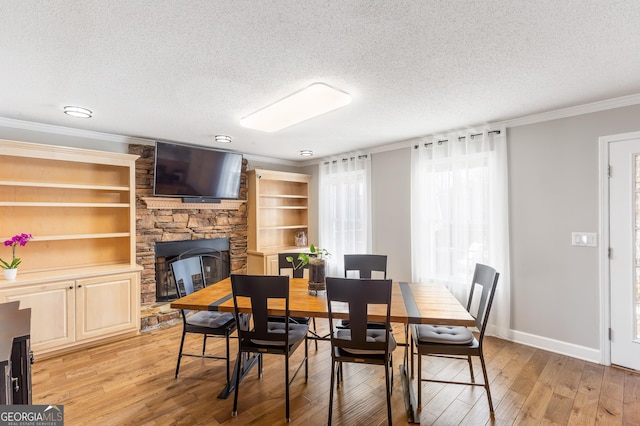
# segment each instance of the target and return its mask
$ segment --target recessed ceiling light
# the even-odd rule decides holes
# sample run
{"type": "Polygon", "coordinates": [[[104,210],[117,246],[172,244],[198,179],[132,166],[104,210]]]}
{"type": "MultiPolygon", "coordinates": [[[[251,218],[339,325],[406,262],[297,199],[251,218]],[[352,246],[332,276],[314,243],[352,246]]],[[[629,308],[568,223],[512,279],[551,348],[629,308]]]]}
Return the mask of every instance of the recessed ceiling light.
{"type": "Polygon", "coordinates": [[[65,106],[63,109],[65,114],[78,118],[91,118],[92,116],[92,111],[89,110],[85,108],[74,106],[65,106]]]}
{"type": "Polygon", "coordinates": [[[231,141],[231,137],[226,135],[216,135],[215,137],[215,141],[221,143],[230,143],[231,141]]]}
{"type": "Polygon", "coordinates": [[[314,83],[306,88],[292,94],[241,119],[240,124],[245,127],[268,132],[274,132],[336,109],[349,104],[352,99],[349,94],[322,83],[314,83]]]}
{"type": "Polygon", "coordinates": [[[311,150],[301,150],[300,153],[301,156],[306,157],[313,156],[313,151],[311,150]]]}

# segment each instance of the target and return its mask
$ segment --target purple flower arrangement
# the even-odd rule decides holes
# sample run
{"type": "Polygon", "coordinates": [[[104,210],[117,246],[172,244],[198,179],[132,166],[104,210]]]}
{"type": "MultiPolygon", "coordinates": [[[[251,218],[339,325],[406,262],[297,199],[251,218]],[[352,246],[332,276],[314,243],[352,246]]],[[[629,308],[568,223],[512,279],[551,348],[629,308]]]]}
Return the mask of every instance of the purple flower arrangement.
{"type": "Polygon", "coordinates": [[[4,269],[15,269],[21,263],[21,259],[16,257],[16,246],[25,246],[29,240],[33,238],[31,234],[22,233],[14,236],[10,239],[4,242],[4,246],[11,247],[12,249],[12,259],[10,263],[0,259],[0,267],[4,269]]]}

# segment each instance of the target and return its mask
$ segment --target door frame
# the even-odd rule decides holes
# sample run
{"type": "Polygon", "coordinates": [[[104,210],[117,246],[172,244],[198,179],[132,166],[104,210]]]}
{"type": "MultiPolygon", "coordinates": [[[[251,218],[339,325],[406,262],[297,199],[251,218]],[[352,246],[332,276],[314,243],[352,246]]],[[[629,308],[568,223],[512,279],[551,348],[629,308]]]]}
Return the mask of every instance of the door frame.
{"type": "Polygon", "coordinates": [[[609,143],[611,143],[640,138],[640,131],[632,132],[599,137],[599,197],[600,215],[599,232],[600,236],[599,253],[600,274],[599,278],[600,294],[600,342],[601,364],[606,365],[611,365],[611,342],[609,338],[609,330],[611,326],[611,306],[610,291],[611,291],[609,258],[608,252],[610,245],[609,220],[609,143]]]}

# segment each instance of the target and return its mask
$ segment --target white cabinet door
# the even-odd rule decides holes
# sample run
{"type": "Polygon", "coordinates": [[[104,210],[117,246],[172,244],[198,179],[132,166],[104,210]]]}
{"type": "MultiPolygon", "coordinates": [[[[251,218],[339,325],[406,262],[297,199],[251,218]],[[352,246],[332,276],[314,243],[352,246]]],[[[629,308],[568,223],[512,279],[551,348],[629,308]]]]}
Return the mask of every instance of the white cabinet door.
{"type": "Polygon", "coordinates": [[[280,275],[278,257],[277,253],[276,255],[269,255],[265,257],[265,275],[280,275]]]}
{"type": "Polygon", "coordinates": [[[31,348],[36,355],[44,351],[64,347],[75,341],[75,281],[63,281],[59,282],[33,285],[3,290],[0,290],[0,301],[10,302],[16,300],[20,302],[20,308],[31,308],[31,348]]]}
{"type": "Polygon", "coordinates": [[[78,341],[139,328],[139,307],[136,302],[138,291],[138,274],[131,273],[77,280],[76,285],[77,310],[76,325],[76,335],[78,341]]]}

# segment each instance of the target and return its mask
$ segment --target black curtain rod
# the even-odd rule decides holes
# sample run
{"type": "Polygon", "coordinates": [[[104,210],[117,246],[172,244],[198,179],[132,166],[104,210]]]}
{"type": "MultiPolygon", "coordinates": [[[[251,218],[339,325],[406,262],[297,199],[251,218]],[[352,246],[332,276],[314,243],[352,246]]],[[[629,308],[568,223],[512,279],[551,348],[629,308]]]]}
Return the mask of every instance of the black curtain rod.
{"type": "MultiPolygon", "coordinates": [[[[324,165],[333,164],[337,163],[338,160],[331,160],[333,161],[328,161],[324,162],[324,165]]],[[[355,155],[354,157],[342,158],[342,162],[356,159],[355,155]]],[[[368,155],[364,154],[366,155],[359,155],[358,154],[357,159],[363,159],[368,157],[368,155]]]]}
{"type": "MultiPolygon", "coordinates": [[[[491,134],[499,134],[502,132],[499,130],[495,130],[493,131],[489,131],[486,133],[491,134]]],[[[439,145],[448,142],[448,138],[443,140],[438,140],[437,142],[439,145]]],[[[484,133],[479,133],[477,134],[471,134],[470,137],[473,138],[477,136],[480,136],[484,133]]],[[[458,141],[462,141],[462,140],[466,139],[466,136],[460,136],[462,137],[458,137],[458,141]]],[[[425,148],[426,147],[431,145],[434,143],[424,143],[425,148]]],[[[421,145],[418,144],[414,145],[414,149],[420,148],[418,147],[421,145]]]]}

